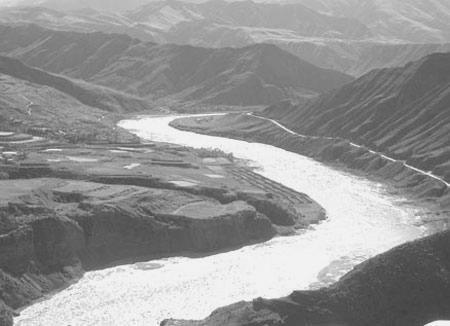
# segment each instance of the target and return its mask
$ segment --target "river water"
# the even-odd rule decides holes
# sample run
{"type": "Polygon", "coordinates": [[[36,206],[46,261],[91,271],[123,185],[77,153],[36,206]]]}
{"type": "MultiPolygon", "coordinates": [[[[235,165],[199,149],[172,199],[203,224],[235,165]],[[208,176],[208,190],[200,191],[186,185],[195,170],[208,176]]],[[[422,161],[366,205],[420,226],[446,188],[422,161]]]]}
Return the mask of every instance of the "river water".
{"type": "Polygon", "coordinates": [[[270,298],[288,295],[293,289],[305,289],[322,285],[323,278],[335,280],[359,262],[404,242],[423,236],[427,231],[418,225],[416,215],[421,208],[411,206],[402,198],[388,194],[381,184],[332,169],[313,160],[272,146],[178,131],[167,125],[175,117],[156,117],[122,121],[119,125],[134,132],[144,139],[167,142],[194,147],[211,147],[234,153],[236,157],[249,160],[258,168],[257,172],[296,190],[307,193],[327,210],[328,220],[299,235],[287,237],[279,237],[265,243],[250,246],[237,250],[201,258],[178,257],[116,267],[88,273],[77,283],[61,292],[24,310],[14,321],[20,326],[42,325],[49,326],[89,326],[158,325],[161,320],[167,318],[199,319],[206,317],[213,309],[242,300],[249,300],[261,296],[270,298]]]}

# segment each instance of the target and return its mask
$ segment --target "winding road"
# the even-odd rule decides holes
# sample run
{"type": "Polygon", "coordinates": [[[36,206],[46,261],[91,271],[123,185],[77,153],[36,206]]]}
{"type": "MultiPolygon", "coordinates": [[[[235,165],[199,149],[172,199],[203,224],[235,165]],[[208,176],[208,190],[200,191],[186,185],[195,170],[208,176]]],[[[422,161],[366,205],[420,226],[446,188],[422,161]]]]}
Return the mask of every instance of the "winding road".
{"type": "MultiPolygon", "coordinates": [[[[386,155],[382,153],[371,150],[364,146],[360,145],[350,142],[350,145],[357,148],[362,148],[367,149],[370,153],[379,155],[379,156],[392,162],[398,162],[404,165],[405,167],[432,178],[441,182],[447,187],[450,187],[450,183],[446,182],[443,178],[439,177],[428,171],[425,171],[408,164],[404,161],[397,160],[386,155]]],[[[338,138],[328,137],[311,136],[300,134],[288,128],[277,121],[273,119],[263,117],[255,115],[252,113],[246,113],[246,114],[255,118],[268,121],[272,123],[278,127],[291,134],[302,138],[317,139],[336,139],[338,138]]]]}

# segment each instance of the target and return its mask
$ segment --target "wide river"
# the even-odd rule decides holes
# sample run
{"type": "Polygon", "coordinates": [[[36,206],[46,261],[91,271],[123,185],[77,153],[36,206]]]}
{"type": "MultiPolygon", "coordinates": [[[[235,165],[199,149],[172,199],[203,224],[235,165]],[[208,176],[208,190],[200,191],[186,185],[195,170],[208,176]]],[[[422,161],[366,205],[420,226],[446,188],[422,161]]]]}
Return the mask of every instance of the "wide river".
{"type": "Polygon", "coordinates": [[[20,326],[42,325],[49,326],[115,326],[133,325],[152,326],[169,317],[194,319],[205,318],[213,309],[242,300],[250,300],[256,297],[274,297],[285,296],[295,289],[306,289],[320,284],[324,277],[335,279],[358,263],[401,243],[423,236],[427,230],[417,225],[420,208],[406,203],[405,199],[388,194],[382,185],[356,176],[332,169],[311,159],[271,146],[179,131],[167,125],[175,117],[154,117],[123,121],[119,124],[147,140],[167,142],[194,147],[209,147],[221,149],[243,159],[250,160],[260,174],[309,195],[326,209],[328,217],[326,221],[296,236],[279,237],[262,244],[253,245],[237,250],[201,258],[176,257],[148,262],[121,266],[88,273],[77,283],[59,293],[24,310],[14,321],[20,326]]]}

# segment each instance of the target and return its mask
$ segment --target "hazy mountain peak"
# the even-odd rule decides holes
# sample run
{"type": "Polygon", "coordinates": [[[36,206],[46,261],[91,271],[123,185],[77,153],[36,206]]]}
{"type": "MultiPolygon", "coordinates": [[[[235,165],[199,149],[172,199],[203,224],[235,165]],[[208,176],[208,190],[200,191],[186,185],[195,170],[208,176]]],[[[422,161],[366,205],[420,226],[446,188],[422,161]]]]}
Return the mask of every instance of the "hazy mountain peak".
{"type": "Polygon", "coordinates": [[[22,0],[24,4],[37,1],[47,8],[66,8],[62,13],[27,8],[5,9],[0,10],[0,23],[19,24],[34,23],[46,28],[84,32],[98,31],[125,34],[146,41],[161,43],[189,44],[196,46],[219,48],[226,47],[240,47],[257,43],[272,43],[315,65],[359,76],[375,68],[398,66],[432,53],[450,50],[450,2],[442,0],[372,0],[299,0],[294,3],[274,2],[209,0],[205,2],[189,2],[185,0],[132,0],[115,5],[117,1],[99,0],[88,1],[62,0],[22,0]],[[115,11],[107,12],[105,8],[115,11]]]}
{"type": "Polygon", "coordinates": [[[356,19],[368,26],[378,37],[423,43],[432,41],[439,42],[450,41],[450,2],[445,0],[364,0],[299,0],[295,3],[301,3],[311,8],[328,14],[356,19]]]}
{"type": "Polygon", "coordinates": [[[115,0],[3,0],[3,2],[0,2],[0,6],[41,6],[58,10],[67,11],[76,10],[85,8],[89,8],[98,9],[104,11],[116,12],[121,11],[129,10],[142,4],[148,2],[147,0],[129,0],[125,1],[115,0]]]}

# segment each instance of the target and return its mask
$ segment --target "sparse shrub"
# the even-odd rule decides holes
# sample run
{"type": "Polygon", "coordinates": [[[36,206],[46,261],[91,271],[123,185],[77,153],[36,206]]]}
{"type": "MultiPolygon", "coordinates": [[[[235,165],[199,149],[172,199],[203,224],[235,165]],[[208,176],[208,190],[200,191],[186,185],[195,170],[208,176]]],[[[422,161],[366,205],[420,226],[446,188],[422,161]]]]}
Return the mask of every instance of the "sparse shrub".
{"type": "Polygon", "coordinates": [[[234,161],[234,157],[232,153],[227,153],[219,149],[215,148],[201,148],[196,150],[197,155],[201,158],[220,158],[220,157],[228,159],[230,161],[234,161]]]}

